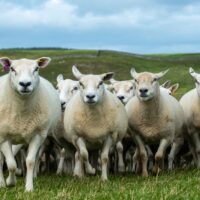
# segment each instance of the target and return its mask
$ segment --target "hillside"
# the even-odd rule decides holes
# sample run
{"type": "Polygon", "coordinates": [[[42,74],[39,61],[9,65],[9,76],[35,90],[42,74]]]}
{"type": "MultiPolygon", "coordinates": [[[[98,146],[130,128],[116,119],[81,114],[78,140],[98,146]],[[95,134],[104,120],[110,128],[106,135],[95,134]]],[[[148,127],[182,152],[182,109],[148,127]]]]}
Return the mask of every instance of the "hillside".
{"type": "MultiPolygon", "coordinates": [[[[56,76],[60,73],[64,74],[65,78],[73,78],[71,71],[71,65],[76,64],[82,72],[91,73],[101,73],[109,71],[115,71],[115,78],[121,80],[130,79],[130,71],[131,67],[135,67],[135,69],[139,72],[145,71],[158,72],[169,68],[170,70],[166,76],[161,81],[161,83],[168,79],[175,83],[176,82],[180,83],[180,88],[175,96],[178,98],[183,94],[190,89],[194,87],[194,82],[188,72],[188,68],[191,66],[196,70],[200,72],[199,65],[200,67],[200,54],[177,54],[155,55],[143,55],[127,53],[126,52],[89,50],[78,50],[50,49],[31,49],[33,50],[25,49],[10,49],[6,50],[0,50],[0,57],[9,57],[13,59],[23,57],[28,58],[35,59],[42,56],[48,56],[52,58],[51,64],[45,69],[40,72],[41,74],[55,84],[56,76]]],[[[2,71],[0,74],[4,74],[2,71]]]]}

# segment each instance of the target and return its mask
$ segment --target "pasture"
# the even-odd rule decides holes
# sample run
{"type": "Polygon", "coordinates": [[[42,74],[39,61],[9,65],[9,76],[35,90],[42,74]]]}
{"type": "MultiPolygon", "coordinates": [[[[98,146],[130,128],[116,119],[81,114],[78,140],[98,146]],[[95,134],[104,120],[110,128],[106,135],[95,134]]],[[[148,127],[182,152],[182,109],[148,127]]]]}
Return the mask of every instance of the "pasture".
{"type": "MultiPolygon", "coordinates": [[[[200,171],[191,169],[189,170],[177,170],[170,173],[164,172],[158,176],[152,176],[145,178],[131,174],[121,175],[111,175],[109,182],[103,183],[98,176],[92,177],[85,177],[82,181],[67,175],[61,176],[54,174],[48,174],[40,175],[35,183],[35,189],[32,194],[24,193],[24,179],[18,178],[17,186],[13,188],[0,189],[0,195],[1,199],[77,199],[199,199],[199,183],[200,171]]],[[[38,58],[42,56],[48,56],[52,58],[51,64],[45,69],[40,71],[40,74],[55,84],[57,75],[61,73],[67,78],[72,78],[71,67],[75,63],[82,72],[101,73],[109,71],[113,71],[116,73],[115,78],[118,80],[131,79],[130,72],[131,67],[135,67],[138,72],[147,71],[158,72],[169,68],[170,70],[161,82],[169,79],[174,83],[179,82],[180,88],[176,94],[176,98],[180,98],[185,92],[194,87],[194,81],[188,73],[188,68],[192,67],[198,72],[200,72],[200,54],[187,54],[165,55],[141,55],[110,51],[80,50],[63,50],[59,49],[49,50],[0,50],[0,57],[9,57],[12,59],[25,57],[28,58],[38,58]]]]}

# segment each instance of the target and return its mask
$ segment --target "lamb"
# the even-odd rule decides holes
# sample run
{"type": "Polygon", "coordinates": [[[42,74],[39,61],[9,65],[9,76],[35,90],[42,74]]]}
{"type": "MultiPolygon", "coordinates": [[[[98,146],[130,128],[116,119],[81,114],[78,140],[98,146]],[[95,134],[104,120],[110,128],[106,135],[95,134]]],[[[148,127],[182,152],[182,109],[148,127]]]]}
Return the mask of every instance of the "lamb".
{"type": "Polygon", "coordinates": [[[196,73],[192,68],[189,68],[189,72],[192,77],[194,78],[196,87],[188,92],[184,95],[182,97],[180,100],[180,103],[184,111],[185,120],[187,125],[188,133],[187,131],[186,137],[188,141],[190,148],[190,149],[192,153],[197,167],[200,168],[200,140],[199,136],[200,124],[200,112],[199,114],[200,106],[200,74],[196,73]]]}
{"type": "Polygon", "coordinates": [[[159,144],[159,148],[155,155],[155,159],[154,172],[158,173],[163,167],[163,161],[167,147],[172,143],[176,134],[182,132],[184,128],[184,122],[183,111],[178,101],[173,97],[165,93],[160,91],[158,80],[165,75],[168,71],[161,72],[156,74],[147,72],[138,73],[132,68],[131,73],[136,85],[136,96],[129,101],[126,106],[126,110],[128,115],[129,123],[129,129],[139,149],[142,165],[142,176],[148,176],[147,165],[147,153],[145,147],[145,143],[152,144],[159,144]]]}
{"type": "Polygon", "coordinates": [[[12,150],[11,144],[28,144],[28,153],[26,159],[27,174],[26,175],[26,191],[33,191],[33,172],[36,156],[40,147],[49,133],[54,129],[61,115],[60,101],[56,91],[50,82],[39,76],[38,72],[40,68],[45,68],[49,63],[51,59],[47,57],[43,57],[36,60],[26,59],[12,60],[5,57],[0,59],[0,62],[4,69],[4,71],[9,71],[9,73],[1,78],[0,91],[0,138],[1,150],[5,157],[9,171],[9,175],[6,181],[8,186],[12,186],[16,184],[15,174],[16,168],[16,164],[12,150]]]}
{"type": "Polygon", "coordinates": [[[77,151],[76,158],[79,158],[79,165],[75,169],[75,175],[82,177],[82,160],[87,170],[88,167],[88,149],[97,149],[102,148],[101,155],[101,163],[102,169],[101,180],[107,180],[107,176],[108,156],[110,148],[117,142],[121,140],[124,136],[127,130],[128,122],[126,112],[123,105],[112,93],[105,89],[103,81],[109,80],[113,76],[112,72],[99,75],[95,75],[91,74],[87,75],[82,74],[74,65],[72,68],[73,75],[79,80],[79,84],[80,90],[72,98],[67,105],[65,110],[64,117],[64,126],[66,134],[65,137],[68,140],[76,147],[77,151]]]}

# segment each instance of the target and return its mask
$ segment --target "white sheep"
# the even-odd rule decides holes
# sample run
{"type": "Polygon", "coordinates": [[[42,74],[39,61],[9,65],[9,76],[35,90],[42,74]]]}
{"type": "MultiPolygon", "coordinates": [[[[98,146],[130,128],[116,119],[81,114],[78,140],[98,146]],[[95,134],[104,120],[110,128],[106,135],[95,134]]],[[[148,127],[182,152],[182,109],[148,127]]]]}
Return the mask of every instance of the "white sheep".
{"type": "Polygon", "coordinates": [[[62,110],[64,110],[66,105],[72,97],[77,91],[79,86],[78,81],[76,81],[69,79],[64,79],[63,75],[61,74],[60,73],[57,77],[57,88],[59,93],[59,97],[61,102],[62,110]]]}
{"type": "Polygon", "coordinates": [[[16,180],[15,178],[16,164],[12,150],[11,144],[24,144],[24,143],[28,144],[28,151],[26,161],[27,172],[26,177],[26,191],[33,191],[33,172],[36,156],[41,145],[44,141],[48,134],[56,125],[60,117],[61,113],[60,103],[58,95],[51,83],[38,75],[39,68],[45,68],[51,60],[47,57],[43,57],[36,60],[24,59],[16,60],[12,60],[8,58],[1,58],[0,61],[5,71],[9,71],[9,74],[5,75],[1,78],[0,91],[0,104],[1,102],[0,111],[0,136],[1,150],[5,157],[9,172],[9,176],[6,182],[8,186],[15,185],[16,180]]]}
{"type": "Polygon", "coordinates": [[[169,94],[169,95],[173,95],[177,90],[179,88],[179,84],[178,83],[171,85],[170,86],[171,82],[172,81],[167,80],[169,81],[164,82],[160,87],[160,90],[163,92],[165,92],[169,94]]]}
{"type": "Polygon", "coordinates": [[[160,89],[158,81],[167,71],[161,72],[156,74],[147,72],[138,73],[132,68],[131,73],[136,85],[136,96],[134,97],[127,103],[126,108],[129,120],[129,128],[132,134],[139,149],[142,165],[142,176],[148,176],[147,167],[147,153],[145,147],[145,143],[150,144],[159,144],[159,148],[155,155],[155,159],[154,172],[159,172],[159,170],[163,168],[163,161],[167,147],[173,142],[175,134],[183,131],[184,126],[184,122],[183,111],[178,101],[173,97],[169,95],[164,92],[160,92],[160,89]]]}
{"type": "Polygon", "coordinates": [[[88,168],[88,149],[97,149],[102,148],[101,154],[101,158],[102,174],[101,176],[102,180],[107,180],[107,174],[108,156],[110,148],[118,141],[120,141],[125,135],[128,123],[126,113],[123,105],[114,95],[104,88],[104,84],[103,81],[108,80],[113,76],[113,73],[107,73],[99,75],[85,75],[80,72],[74,65],[72,71],[74,75],[79,81],[80,89],[72,98],[67,105],[65,110],[64,119],[64,125],[66,133],[66,139],[72,142],[77,149],[77,153],[76,157],[79,157],[79,164],[74,171],[76,176],[82,176],[81,160],[83,160],[85,165],[86,169],[88,168]]]}
{"type": "Polygon", "coordinates": [[[120,100],[125,106],[129,100],[135,95],[135,84],[133,80],[118,81],[112,78],[113,79],[110,79],[111,84],[110,88],[113,92],[120,100]]]}
{"type": "Polygon", "coordinates": [[[200,140],[199,136],[200,124],[200,80],[200,74],[196,73],[191,67],[189,70],[190,75],[194,78],[196,87],[185,94],[184,94],[180,100],[180,103],[184,111],[185,120],[187,125],[188,133],[186,136],[186,140],[187,139],[192,153],[194,158],[194,160],[198,168],[200,168],[200,140]]]}

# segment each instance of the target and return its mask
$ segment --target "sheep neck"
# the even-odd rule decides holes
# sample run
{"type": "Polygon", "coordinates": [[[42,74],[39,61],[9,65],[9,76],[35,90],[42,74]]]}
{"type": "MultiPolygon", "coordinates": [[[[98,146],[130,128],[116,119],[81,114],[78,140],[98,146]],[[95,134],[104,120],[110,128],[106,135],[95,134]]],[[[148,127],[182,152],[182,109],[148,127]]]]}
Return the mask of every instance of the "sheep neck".
{"type": "Polygon", "coordinates": [[[148,121],[149,120],[151,121],[155,119],[156,121],[158,114],[159,116],[160,108],[160,94],[150,100],[146,101],[140,101],[140,103],[141,115],[143,119],[148,121]]]}

